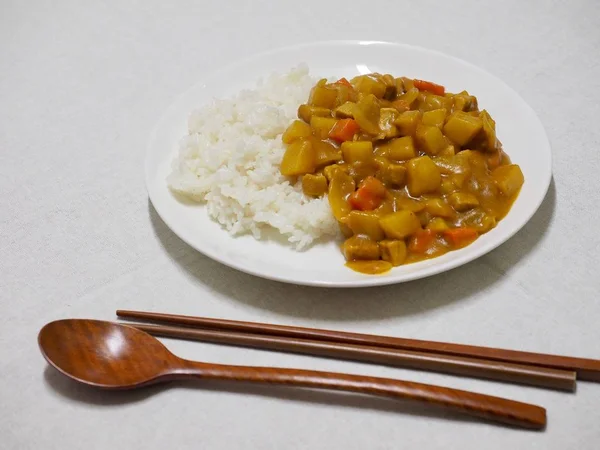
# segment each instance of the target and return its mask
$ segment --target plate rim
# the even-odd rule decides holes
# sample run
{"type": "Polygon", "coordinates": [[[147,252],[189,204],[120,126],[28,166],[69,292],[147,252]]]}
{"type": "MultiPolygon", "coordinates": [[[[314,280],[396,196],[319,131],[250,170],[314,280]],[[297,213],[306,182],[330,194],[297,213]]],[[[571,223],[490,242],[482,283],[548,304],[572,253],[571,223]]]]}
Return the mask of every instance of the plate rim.
{"type": "Polygon", "coordinates": [[[144,156],[144,176],[147,193],[154,209],[160,218],[175,235],[193,249],[221,264],[244,273],[268,280],[289,284],[317,287],[336,288],[357,288],[392,285],[421,279],[449,271],[480,258],[507,242],[527,224],[536,213],[547,196],[553,175],[552,166],[552,147],[544,126],[536,112],[515,89],[490,72],[470,62],[444,52],[420,46],[399,42],[372,40],[321,40],[301,43],[278,47],[254,53],[219,67],[200,79],[173,98],[154,124],[146,143],[146,150],[144,156]],[[442,264],[432,266],[424,270],[409,274],[400,279],[391,276],[358,274],[360,278],[344,281],[308,280],[300,280],[269,273],[265,273],[221,256],[210,249],[200,249],[186,237],[185,233],[179,232],[177,223],[169,218],[154,199],[152,193],[153,168],[150,164],[153,143],[163,123],[168,119],[181,100],[194,90],[207,83],[220,74],[241,66],[255,59],[267,57],[283,52],[321,45],[336,45],[387,46],[400,47],[427,53],[455,61],[489,77],[514,93],[541,127],[548,151],[543,190],[537,201],[519,221],[518,225],[508,232],[504,239],[492,242],[475,252],[456,257],[442,264]]]}

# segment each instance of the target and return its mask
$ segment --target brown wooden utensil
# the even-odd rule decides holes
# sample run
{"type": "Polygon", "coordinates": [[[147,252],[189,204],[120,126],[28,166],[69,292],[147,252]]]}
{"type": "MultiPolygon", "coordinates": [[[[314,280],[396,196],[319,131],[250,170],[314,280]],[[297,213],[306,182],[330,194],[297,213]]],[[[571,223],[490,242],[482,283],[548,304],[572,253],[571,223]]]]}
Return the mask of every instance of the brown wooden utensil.
{"type": "Polygon", "coordinates": [[[574,391],[576,379],[575,372],[489,360],[425,352],[420,352],[372,346],[349,344],[269,335],[180,327],[136,323],[131,325],[154,336],[180,338],[231,345],[235,345],[279,351],[286,351],[326,357],[348,359],[365,362],[447,373],[506,382],[530,385],[547,388],[574,391]]]}
{"type": "Polygon", "coordinates": [[[94,320],[69,319],[52,322],[44,326],[38,335],[38,342],[43,355],[50,364],[65,375],[84,384],[107,389],[130,389],[165,381],[194,378],[239,381],[263,384],[276,384],[314,388],[329,389],[425,402],[466,414],[505,424],[532,429],[543,429],[546,423],[545,409],[538,406],[487,395],[418,383],[382,378],[295,369],[237,366],[203,363],[185,360],[174,355],[157,339],[146,333],[126,325],[94,320]]]}
{"type": "Polygon", "coordinates": [[[577,379],[600,382],[600,360],[513,350],[469,345],[357,333],[341,331],[232,320],[138,311],[117,310],[116,315],[121,318],[142,320],[220,330],[234,331],[257,334],[265,334],[297,338],[399,349],[474,358],[541,367],[565,371],[572,371],[576,372],[577,379]]]}

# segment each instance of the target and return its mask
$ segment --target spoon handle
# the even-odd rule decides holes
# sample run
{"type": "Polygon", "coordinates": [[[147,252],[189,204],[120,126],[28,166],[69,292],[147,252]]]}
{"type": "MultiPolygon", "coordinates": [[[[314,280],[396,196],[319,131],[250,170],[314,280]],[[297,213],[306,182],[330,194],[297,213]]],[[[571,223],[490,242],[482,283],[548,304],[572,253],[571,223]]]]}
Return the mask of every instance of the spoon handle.
{"type": "Polygon", "coordinates": [[[493,396],[437,386],[393,379],[346,374],[296,369],[238,366],[200,363],[185,360],[185,369],[177,372],[184,377],[239,381],[263,384],[274,384],[355,392],[378,396],[419,401],[443,407],[453,411],[509,425],[532,429],[543,429],[546,424],[546,411],[542,407],[493,396]]]}

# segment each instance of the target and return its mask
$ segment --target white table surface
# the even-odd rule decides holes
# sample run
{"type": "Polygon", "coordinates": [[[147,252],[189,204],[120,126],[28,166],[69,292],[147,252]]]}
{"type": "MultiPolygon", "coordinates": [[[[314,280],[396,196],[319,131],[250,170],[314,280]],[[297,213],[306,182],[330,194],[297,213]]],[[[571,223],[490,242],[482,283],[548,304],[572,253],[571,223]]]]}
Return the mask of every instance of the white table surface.
{"type": "Polygon", "coordinates": [[[37,348],[36,333],[45,322],[66,317],[113,319],[117,307],[313,326],[594,357],[600,357],[599,250],[600,152],[600,4],[597,0],[551,1],[340,1],[126,1],[100,2],[2,0],[0,7],[0,337],[2,363],[0,390],[0,448],[13,449],[237,449],[379,449],[396,448],[451,449],[594,449],[600,442],[600,385],[582,382],[573,394],[356,363],[168,340],[168,347],[183,357],[218,362],[323,369],[417,380],[488,393],[543,405],[549,410],[546,432],[523,431],[436,413],[415,406],[357,396],[284,389],[261,389],[223,384],[188,384],[112,395],[77,386],[47,367],[37,348]],[[359,290],[331,290],[297,287],[257,279],[217,264],[186,246],[163,224],[147,200],[142,171],[145,144],[154,123],[173,98],[207,72],[240,57],[277,46],[332,38],[400,41],[440,50],[473,62],[505,80],[529,102],[545,124],[554,152],[554,179],[544,203],[529,224],[510,241],[483,258],[446,274],[397,286],[359,290]]]}

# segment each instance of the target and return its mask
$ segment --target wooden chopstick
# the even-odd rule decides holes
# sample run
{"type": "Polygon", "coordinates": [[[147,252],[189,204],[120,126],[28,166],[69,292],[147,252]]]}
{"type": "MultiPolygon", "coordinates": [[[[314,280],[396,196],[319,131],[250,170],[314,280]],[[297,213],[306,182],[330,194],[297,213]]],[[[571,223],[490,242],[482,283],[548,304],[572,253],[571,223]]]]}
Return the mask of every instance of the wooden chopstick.
{"type": "Polygon", "coordinates": [[[591,381],[600,381],[600,360],[553,355],[468,345],[383,336],[318,329],[239,321],[137,311],[117,310],[117,316],[122,318],[137,319],[166,323],[221,330],[239,331],[247,333],[264,334],[332,342],[414,351],[430,352],[440,354],[475,358],[541,367],[567,371],[574,371],[579,379],[591,381]]]}
{"type": "Polygon", "coordinates": [[[554,389],[574,391],[576,377],[574,372],[471,358],[422,352],[331,342],[320,341],[269,335],[222,331],[144,324],[132,324],[136,328],[156,336],[180,338],[281,351],[285,351],[329,357],[350,359],[360,361],[461,375],[507,382],[525,384],[554,389]]]}

